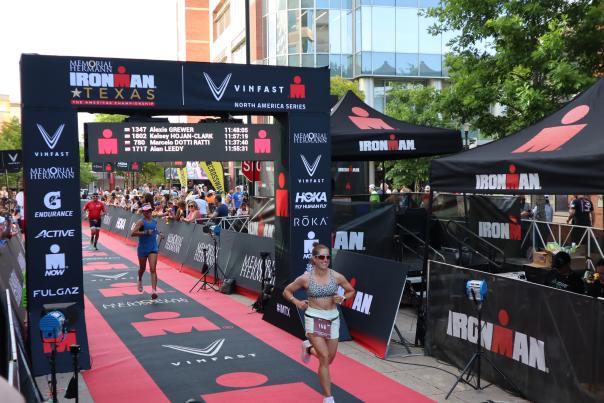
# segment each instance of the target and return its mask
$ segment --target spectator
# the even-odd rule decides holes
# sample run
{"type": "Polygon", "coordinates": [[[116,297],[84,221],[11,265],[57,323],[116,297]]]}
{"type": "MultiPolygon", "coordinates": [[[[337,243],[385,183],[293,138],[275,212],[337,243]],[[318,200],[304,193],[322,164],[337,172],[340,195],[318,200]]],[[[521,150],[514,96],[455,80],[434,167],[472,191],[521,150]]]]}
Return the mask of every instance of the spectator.
{"type": "Polygon", "coordinates": [[[177,221],[182,221],[187,216],[186,209],[186,202],[182,200],[180,200],[177,205],[177,208],[174,216],[174,220],[177,221]]]}
{"type": "Polygon", "coordinates": [[[375,185],[374,184],[370,184],[369,187],[369,193],[370,193],[369,197],[369,201],[373,203],[379,203],[380,201],[380,196],[376,189],[375,185]]]}
{"type": "Polygon", "coordinates": [[[248,206],[246,202],[242,202],[240,206],[237,210],[236,215],[239,216],[248,216],[249,214],[249,210],[248,206]]]}
{"type": "Polygon", "coordinates": [[[222,202],[222,198],[220,195],[216,195],[215,198],[216,204],[216,208],[214,212],[210,217],[210,218],[215,219],[215,220],[220,218],[227,217],[228,215],[228,207],[223,203],[222,202]]]}
{"type": "Polygon", "coordinates": [[[243,199],[243,194],[241,186],[236,186],[235,188],[235,192],[233,193],[232,198],[234,206],[233,206],[235,210],[238,210],[241,206],[243,199]]]}
{"type": "Polygon", "coordinates": [[[196,203],[193,201],[189,201],[187,205],[188,211],[189,211],[186,217],[181,220],[188,223],[195,223],[200,221],[202,217],[196,203]]]}
{"type": "Polygon", "coordinates": [[[549,275],[548,281],[545,283],[552,287],[576,293],[583,294],[585,290],[583,280],[578,274],[572,271],[570,263],[572,259],[568,253],[560,251],[554,255],[552,265],[552,270],[549,275]]]}
{"type": "Polygon", "coordinates": [[[553,216],[554,212],[549,200],[549,196],[545,195],[544,213],[546,222],[553,222],[553,216]]]}
{"type": "Polygon", "coordinates": [[[519,196],[521,212],[520,215],[521,219],[530,219],[534,217],[533,211],[529,203],[526,202],[526,200],[525,196],[519,196]]]}
{"type": "Polygon", "coordinates": [[[592,276],[588,281],[587,294],[593,297],[597,297],[604,298],[604,259],[600,259],[596,264],[595,271],[592,276]]]}
{"type": "Polygon", "coordinates": [[[579,195],[579,197],[572,201],[570,206],[569,215],[567,219],[567,223],[572,223],[573,225],[577,225],[591,227],[595,219],[595,212],[591,200],[583,195],[579,195]]]}

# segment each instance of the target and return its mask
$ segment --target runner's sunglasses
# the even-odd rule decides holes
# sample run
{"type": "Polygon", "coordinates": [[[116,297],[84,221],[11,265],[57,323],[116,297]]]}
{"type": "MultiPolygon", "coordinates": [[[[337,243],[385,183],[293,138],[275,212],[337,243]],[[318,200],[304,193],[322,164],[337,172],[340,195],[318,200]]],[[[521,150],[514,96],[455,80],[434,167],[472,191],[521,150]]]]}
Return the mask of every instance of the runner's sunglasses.
{"type": "Polygon", "coordinates": [[[320,260],[330,260],[330,255],[315,255],[313,256],[320,260]]]}

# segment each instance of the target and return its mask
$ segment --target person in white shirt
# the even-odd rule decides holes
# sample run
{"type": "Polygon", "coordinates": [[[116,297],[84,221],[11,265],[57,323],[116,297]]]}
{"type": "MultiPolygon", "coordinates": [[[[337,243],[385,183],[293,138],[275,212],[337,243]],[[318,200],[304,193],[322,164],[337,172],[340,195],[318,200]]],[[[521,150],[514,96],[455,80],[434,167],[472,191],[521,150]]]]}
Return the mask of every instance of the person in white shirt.
{"type": "Polygon", "coordinates": [[[206,200],[205,199],[205,194],[202,192],[198,197],[194,199],[194,201],[197,205],[200,211],[202,217],[206,217],[208,213],[208,204],[206,200]]]}

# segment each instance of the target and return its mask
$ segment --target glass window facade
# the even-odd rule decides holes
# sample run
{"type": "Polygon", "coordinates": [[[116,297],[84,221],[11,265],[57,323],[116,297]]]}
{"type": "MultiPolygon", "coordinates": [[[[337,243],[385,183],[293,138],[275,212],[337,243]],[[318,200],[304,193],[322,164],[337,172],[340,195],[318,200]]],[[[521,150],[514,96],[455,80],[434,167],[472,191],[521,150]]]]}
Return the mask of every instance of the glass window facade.
{"type": "Polygon", "coordinates": [[[330,66],[331,74],[351,78],[370,76],[420,80],[424,78],[445,78],[447,73],[444,68],[444,55],[448,50],[447,43],[451,37],[441,35],[433,36],[426,31],[436,21],[418,14],[423,8],[438,6],[439,0],[263,0],[263,23],[264,59],[260,61],[266,64],[285,63],[292,66],[330,66]]]}

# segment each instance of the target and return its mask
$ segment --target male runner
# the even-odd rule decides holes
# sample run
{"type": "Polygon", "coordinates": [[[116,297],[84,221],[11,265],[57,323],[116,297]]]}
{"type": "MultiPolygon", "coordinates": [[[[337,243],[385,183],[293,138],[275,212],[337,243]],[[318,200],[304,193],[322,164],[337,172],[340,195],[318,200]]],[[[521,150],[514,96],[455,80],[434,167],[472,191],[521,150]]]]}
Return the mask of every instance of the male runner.
{"type": "Polygon", "coordinates": [[[83,209],[87,213],[87,217],[89,221],[91,233],[91,237],[90,242],[94,249],[98,250],[97,244],[100,232],[102,218],[105,214],[105,207],[104,203],[99,200],[99,196],[96,191],[92,196],[92,200],[86,203],[83,209]]]}

